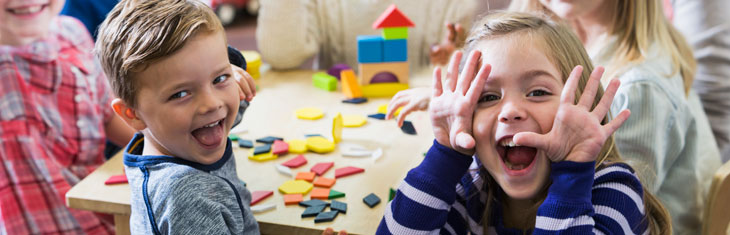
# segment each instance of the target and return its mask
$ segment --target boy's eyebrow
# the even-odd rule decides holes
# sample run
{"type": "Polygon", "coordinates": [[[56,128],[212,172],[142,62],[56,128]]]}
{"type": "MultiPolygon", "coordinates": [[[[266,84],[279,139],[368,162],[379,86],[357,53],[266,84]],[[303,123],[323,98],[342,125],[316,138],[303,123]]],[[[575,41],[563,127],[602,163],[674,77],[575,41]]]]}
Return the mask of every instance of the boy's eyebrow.
{"type": "Polygon", "coordinates": [[[231,67],[231,64],[227,63],[226,64],[219,66],[219,68],[212,73],[211,76],[214,77],[218,76],[219,75],[224,72],[231,67]]]}

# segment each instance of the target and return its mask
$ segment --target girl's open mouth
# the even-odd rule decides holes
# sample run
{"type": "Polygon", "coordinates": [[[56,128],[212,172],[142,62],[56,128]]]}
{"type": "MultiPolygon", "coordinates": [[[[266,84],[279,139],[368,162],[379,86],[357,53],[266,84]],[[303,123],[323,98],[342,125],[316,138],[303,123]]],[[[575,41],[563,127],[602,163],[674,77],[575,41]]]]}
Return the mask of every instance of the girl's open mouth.
{"type": "Polygon", "coordinates": [[[523,146],[516,146],[513,141],[511,136],[505,137],[498,141],[496,148],[497,152],[502,160],[503,166],[508,175],[518,176],[527,174],[534,164],[536,159],[537,149],[535,148],[523,146]]]}
{"type": "Polygon", "coordinates": [[[6,11],[16,16],[24,18],[27,17],[31,17],[41,12],[49,6],[49,4],[42,4],[44,5],[22,6],[24,7],[12,8],[6,10],[6,11]]]}

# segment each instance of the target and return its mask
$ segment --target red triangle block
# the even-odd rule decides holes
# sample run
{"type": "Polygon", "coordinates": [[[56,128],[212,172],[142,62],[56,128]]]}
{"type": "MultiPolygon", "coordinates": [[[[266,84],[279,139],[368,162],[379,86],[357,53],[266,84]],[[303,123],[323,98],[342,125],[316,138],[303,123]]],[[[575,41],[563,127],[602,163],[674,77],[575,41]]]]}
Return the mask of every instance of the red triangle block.
{"type": "Polygon", "coordinates": [[[362,168],[354,167],[350,166],[348,167],[340,168],[335,170],[335,178],[339,178],[347,176],[358,173],[364,172],[364,169],[362,168]]]}
{"type": "Polygon", "coordinates": [[[306,164],[307,162],[306,157],[305,159],[303,155],[298,155],[297,157],[282,163],[282,165],[291,168],[296,168],[306,164]]]}
{"type": "Polygon", "coordinates": [[[272,149],[272,153],[275,154],[280,155],[288,153],[289,145],[285,142],[281,140],[276,140],[273,142],[272,149]]]}
{"type": "Polygon", "coordinates": [[[250,205],[254,205],[273,194],[273,191],[255,191],[251,193],[252,197],[250,205]]]}
{"type": "Polygon", "coordinates": [[[414,27],[415,25],[410,19],[397,8],[395,4],[392,4],[389,8],[385,10],[373,24],[372,27],[374,29],[389,27],[414,27]]]}
{"type": "Polygon", "coordinates": [[[118,184],[124,183],[128,183],[128,180],[125,174],[121,174],[119,175],[114,175],[110,177],[104,182],[106,186],[107,185],[118,184]]]}
{"type": "Polygon", "coordinates": [[[310,171],[315,173],[319,176],[321,176],[322,175],[334,165],[334,162],[327,162],[323,163],[319,163],[312,167],[310,171]]]}

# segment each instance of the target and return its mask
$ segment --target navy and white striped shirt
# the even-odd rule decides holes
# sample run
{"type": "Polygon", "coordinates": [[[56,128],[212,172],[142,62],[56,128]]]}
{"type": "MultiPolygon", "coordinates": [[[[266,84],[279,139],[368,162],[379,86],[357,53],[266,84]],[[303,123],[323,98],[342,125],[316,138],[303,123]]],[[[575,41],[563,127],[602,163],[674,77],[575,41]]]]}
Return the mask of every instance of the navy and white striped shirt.
{"type": "MultiPolygon", "coordinates": [[[[434,141],[433,145],[422,163],[410,171],[398,189],[396,196],[388,205],[377,232],[379,234],[483,234],[484,229],[481,223],[487,197],[487,189],[483,189],[484,183],[480,173],[481,164],[477,159],[457,152],[434,141]]],[[[605,165],[595,172],[595,162],[580,163],[564,161],[551,164],[551,183],[546,200],[538,207],[535,229],[527,232],[534,234],[553,234],[557,233],[578,234],[648,234],[648,225],[645,219],[642,184],[628,165],[621,163],[605,165]]],[[[488,230],[488,234],[522,234],[523,231],[503,227],[500,203],[493,203],[488,230]]]]}

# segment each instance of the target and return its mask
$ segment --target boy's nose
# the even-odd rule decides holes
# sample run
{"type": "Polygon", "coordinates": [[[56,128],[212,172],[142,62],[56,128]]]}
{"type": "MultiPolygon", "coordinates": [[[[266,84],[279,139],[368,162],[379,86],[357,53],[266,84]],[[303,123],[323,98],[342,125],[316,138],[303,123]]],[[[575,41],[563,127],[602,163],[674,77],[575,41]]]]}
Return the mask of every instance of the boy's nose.
{"type": "Polygon", "coordinates": [[[215,95],[214,93],[210,92],[205,92],[205,94],[200,95],[201,101],[198,109],[199,113],[203,114],[215,111],[223,107],[224,106],[224,102],[215,95]]]}
{"type": "Polygon", "coordinates": [[[507,123],[517,121],[525,120],[526,116],[525,110],[518,104],[514,102],[506,102],[502,107],[498,117],[500,122],[505,123],[507,123]]]}

